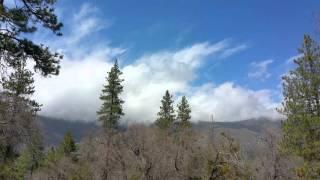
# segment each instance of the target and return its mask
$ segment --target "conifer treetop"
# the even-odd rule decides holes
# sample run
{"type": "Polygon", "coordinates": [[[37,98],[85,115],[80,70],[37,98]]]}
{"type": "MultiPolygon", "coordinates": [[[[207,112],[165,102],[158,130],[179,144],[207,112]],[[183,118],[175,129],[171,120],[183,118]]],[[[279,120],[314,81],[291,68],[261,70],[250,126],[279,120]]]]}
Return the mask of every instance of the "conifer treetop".
{"type": "Polygon", "coordinates": [[[187,99],[185,96],[183,96],[180,102],[177,106],[178,107],[178,111],[177,120],[179,124],[179,127],[182,128],[182,129],[191,127],[190,118],[191,120],[191,109],[187,99]]]}
{"type": "Polygon", "coordinates": [[[123,110],[122,105],[124,102],[120,97],[121,92],[122,94],[123,88],[122,83],[124,80],[120,78],[120,75],[122,75],[122,73],[118,65],[118,60],[116,59],[114,64],[107,76],[106,78],[107,84],[103,86],[102,95],[101,93],[100,100],[102,101],[102,105],[100,109],[97,113],[99,117],[99,121],[102,122],[104,128],[107,129],[112,129],[117,128],[120,119],[124,114],[123,110]]]}
{"type": "Polygon", "coordinates": [[[166,90],[165,94],[162,99],[161,102],[160,110],[157,115],[158,115],[158,119],[156,120],[156,124],[159,128],[163,129],[167,129],[171,127],[175,121],[175,116],[174,112],[173,103],[174,102],[172,98],[173,98],[171,94],[170,94],[168,90],[166,90]]]}

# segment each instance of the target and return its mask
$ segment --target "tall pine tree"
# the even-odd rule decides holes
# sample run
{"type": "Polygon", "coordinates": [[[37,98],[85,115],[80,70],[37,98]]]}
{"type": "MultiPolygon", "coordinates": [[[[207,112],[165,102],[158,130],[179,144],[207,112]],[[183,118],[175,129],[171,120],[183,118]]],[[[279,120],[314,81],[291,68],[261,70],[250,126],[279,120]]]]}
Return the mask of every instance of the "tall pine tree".
{"type": "Polygon", "coordinates": [[[15,61],[16,65],[16,69],[12,71],[8,78],[2,78],[2,91],[0,94],[0,117],[1,115],[0,124],[0,162],[4,157],[4,161],[8,157],[9,157],[15,147],[19,146],[28,142],[32,142],[31,140],[39,136],[38,128],[35,122],[36,114],[40,107],[38,103],[30,98],[34,92],[34,87],[33,85],[34,81],[32,77],[32,72],[26,68],[26,58],[15,61]]]}
{"type": "Polygon", "coordinates": [[[307,35],[305,35],[302,46],[299,51],[303,56],[295,60],[296,68],[283,77],[283,94],[284,96],[283,107],[280,111],[288,118],[283,123],[283,130],[284,134],[282,143],[283,149],[284,149],[291,153],[302,157],[306,163],[306,167],[301,168],[299,172],[300,176],[307,179],[320,179],[320,48],[318,44],[307,35]]]}
{"type": "Polygon", "coordinates": [[[35,92],[34,87],[34,83],[33,74],[26,66],[27,57],[22,57],[24,58],[14,61],[16,69],[15,68],[11,74],[10,74],[8,78],[4,77],[2,78],[3,94],[4,94],[12,98],[15,106],[20,103],[25,104],[29,107],[28,109],[31,114],[35,115],[36,112],[40,110],[40,106],[36,101],[31,99],[31,97],[34,93],[35,92]]]}
{"type": "Polygon", "coordinates": [[[183,96],[180,103],[178,105],[178,113],[177,117],[178,125],[180,129],[190,128],[191,126],[190,120],[191,118],[190,112],[191,114],[191,109],[189,104],[185,96],[183,96]]]}
{"type": "Polygon", "coordinates": [[[172,94],[171,96],[168,90],[167,90],[161,101],[160,111],[158,113],[158,118],[155,123],[160,129],[167,129],[171,127],[175,121],[175,117],[173,105],[172,94]]]}
{"type": "Polygon", "coordinates": [[[101,99],[103,103],[100,110],[97,113],[99,117],[99,121],[101,121],[105,129],[112,129],[117,128],[119,121],[121,116],[124,115],[122,107],[122,104],[125,102],[120,98],[120,94],[123,90],[123,86],[121,84],[124,80],[119,77],[122,73],[119,68],[117,59],[116,59],[113,67],[112,67],[110,72],[108,72],[107,83],[104,87],[101,94],[100,99],[101,99]]]}

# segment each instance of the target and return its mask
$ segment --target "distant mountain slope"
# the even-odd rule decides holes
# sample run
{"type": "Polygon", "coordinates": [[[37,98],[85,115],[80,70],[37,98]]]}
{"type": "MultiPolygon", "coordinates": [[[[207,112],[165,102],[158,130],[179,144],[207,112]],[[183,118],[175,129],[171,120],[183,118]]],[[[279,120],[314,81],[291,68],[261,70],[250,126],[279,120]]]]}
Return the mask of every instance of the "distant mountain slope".
{"type": "MultiPolygon", "coordinates": [[[[260,118],[262,119],[255,119],[233,122],[215,122],[213,130],[214,138],[217,143],[221,139],[219,135],[223,132],[227,134],[232,137],[239,142],[242,150],[246,154],[248,159],[251,159],[253,156],[265,151],[267,147],[266,146],[264,138],[270,138],[268,133],[272,133],[273,139],[275,143],[281,136],[281,120],[273,121],[266,119],[260,118]]],[[[208,122],[200,122],[194,126],[197,130],[210,132],[212,128],[212,123],[208,122]]]]}
{"type": "MultiPolygon", "coordinates": [[[[239,141],[242,145],[247,146],[255,146],[258,142],[258,138],[264,134],[268,129],[272,129],[276,133],[280,133],[280,121],[272,121],[265,119],[254,119],[250,120],[241,121],[233,122],[214,122],[214,130],[216,135],[222,132],[226,132],[239,141]]],[[[97,131],[98,127],[95,123],[75,121],[68,121],[59,119],[51,118],[40,116],[38,120],[43,133],[44,137],[45,144],[50,145],[54,145],[59,143],[67,131],[71,132],[77,141],[80,141],[82,137],[92,132],[97,131]]],[[[212,122],[198,122],[193,126],[196,130],[203,131],[209,131],[212,126],[212,122]]]]}
{"type": "Polygon", "coordinates": [[[73,121],[69,121],[41,116],[39,116],[38,119],[39,124],[43,135],[45,144],[50,145],[55,145],[59,143],[63,137],[66,132],[70,131],[74,137],[76,141],[80,141],[82,137],[83,137],[89,133],[94,131],[98,128],[96,124],[94,123],[87,122],[73,121]]]}
{"type": "MultiPolygon", "coordinates": [[[[237,129],[246,129],[253,132],[260,133],[264,132],[267,128],[279,129],[281,125],[281,121],[280,120],[274,121],[264,118],[259,118],[261,119],[255,119],[245,120],[233,122],[214,122],[214,128],[218,128],[237,129]]],[[[195,128],[205,130],[203,129],[208,129],[212,127],[212,123],[210,122],[201,121],[196,124],[195,123],[195,128]]]]}

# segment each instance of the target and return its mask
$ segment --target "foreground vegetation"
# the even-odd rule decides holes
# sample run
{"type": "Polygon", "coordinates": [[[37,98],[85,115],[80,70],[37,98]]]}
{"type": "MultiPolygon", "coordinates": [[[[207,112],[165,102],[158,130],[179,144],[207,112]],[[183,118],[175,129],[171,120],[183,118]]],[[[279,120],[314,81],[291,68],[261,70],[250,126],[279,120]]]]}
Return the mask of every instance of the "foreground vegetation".
{"type": "Polygon", "coordinates": [[[122,107],[125,100],[121,99],[122,86],[121,71],[116,60],[109,73],[101,95],[102,105],[97,113],[101,127],[100,131],[89,135],[76,145],[71,134],[67,133],[59,146],[55,147],[44,147],[41,134],[35,119],[41,106],[35,101],[30,98],[34,92],[33,79],[33,71],[27,68],[27,61],[33,61],[35,70],[45,76],[58,74],[60,55],[51,51],[43,45],[38,45],[26,38],[21,38],[21,34],[30,34],[35,32],[40,25],[50,30],[57,35],[61,35],[60,30],[62,24],[58,21],[53,8],[55,1],[40,0],[34,1],[20,0],[16,7],[5,7],[4,3],[0,0],[0,20],[1,24],[0,41],[1,92],[0,97],[0,179],[151,179],[259,179],[320,179],[320,48],[317,42],[306,35],[298,52],[303,55],[295,60],[296,68],[283,77],[283,89],[284,95],[283,106],[278,110],[287,117],[283,122],[283,134],[279,134],[269,131],[261,138],[265,151],[248,155],[234,139],[224,132],[218,135],[214,132],[214,123],[210,132],[200,132],[193,129],[190,122],[192,110],[186,97],[182,97],[177,107],[173,107],[173,95],[166,91],[161,102],[160,109],[153,125],[133,124],[125,128],[119,128],[119,122],[124,114],[122,107]]]}

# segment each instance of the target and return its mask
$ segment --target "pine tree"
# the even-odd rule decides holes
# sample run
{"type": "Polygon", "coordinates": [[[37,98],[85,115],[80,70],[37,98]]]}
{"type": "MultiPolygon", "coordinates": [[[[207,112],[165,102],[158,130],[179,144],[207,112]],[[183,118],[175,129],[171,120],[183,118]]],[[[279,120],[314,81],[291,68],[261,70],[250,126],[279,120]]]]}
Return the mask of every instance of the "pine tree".
{"type": "Polygon", "coordinates": [[[76,145],[72,135],[71,132],[67,132],[64,136],[64,138],[59,147],[59,152],[63,154],[63,155],[67,155],[67,156],[71,154],[71,153],[76,151],[76,145]]]}
{"type": "Polygon", "coordinates": [[[59,36],[62,35],[60,31],[62,24],[58,20],[54,12],[54,5],[57,0],[38,0],[34,1],[26,0],[14,0],[15,5],[13,6],[5,2],[13,0],[0,0],[0,25],[1,29],[0,34],[0,59],[2,68],[5,66],[15,69],[16,65],[15,61],[19,61],[23,56],[35,62],[34,68],[40,71],[42,75],[58,74],[59,68],[59,61],[62,57],[60,54],[51,52],[48,47],[41,44],[37,44],[26,37],[30,37],[30,34],[35,33],[40,26],[50,30],[55,34],[59,36]]]}
{"type": "Polygon", "coordinates": [[[191,126],[190,120],[191,118],[190,112],[191,114],[191,109],[187,100],[185,96],[183,96],[180,103],[178,105],[178,112],[177,119],[179,124],[178,124],[180,129],[190,128],[191,126]]]}
{"type": "Polygon", "coordinates": [[[2,78],[2,92],[0,95],[0,101],[1,109],[0,113],[1,117],[0,122],[0,151],[2,152],[0,155],[0,161],[5,159],[10,156],[15,146],[32,142],[32,139],[40,137],[37,126],[35,122],[36,114],[40,109],[40,105],[35,101],[30,98],[34,92],[34,87],[33,85],[34,81],[32,77],[32,72],[26,68],[26,58],[15,61],[16,70],[15,68],[8,78],[2,78]]]}
{"type": "Polygon", "coordinates": [[[286,116],[286,120],[284,121],[282,126],[284,134],[282,144],[283,149],[293,154],[300,156],[307,162],[307,166],[300,169],[300,176],[307,176],[303,178],[313,178],[317,179],[320,178],[320,48],[318,44],[307,35],[305,35],[302,47],[299,50],[303,57],[298,58],[294,61],[297,67],[288,74],[283,77],[283,94],[284,96],[283,107],[280,111],[286,116]]]}
{"type": "Polygon", "coordinates": [[[116,59],[113,67],[112,67],[110,72],[108,72],[108,77],[106,78],[107,82],[102,91],[100,98],[101,99],[103,103],[101,108],[97,113],[99,117],[99,121],[101,121],[105,129],[112,129],[117,128],[119,121],[121,116],[124,115],[122,107],[122,104],[125,102],[119,97],[121,92],[123,91],[123,87],[121,84],[124,80],[119,77],[122,73],[119,68],[117,59],[116,59]]]}
{"type": "MultiPolygon", "coordinates": [[[[2,91],[0,94],[0,101],[1,109],[0,113],[1,117],[0,122],[0,163],[7,164],[9,168],[11,168],[14,173],[11,175],[17,176],[17,179],[22,179],[26,173],[32,174],[35,169],[39,167],[40,162],[42,159],[42,150],[43,152],[42,139],[37,124],[35,121],[36,117],[36,113],[40,110],[40,105],[30,97],[34,94],[34,87],[33,85],[34,81],[32,77],[33,73],[26,67],[26,57],[23,58],[14,62],[16,63],[15,67],[7,78],[2,78],[2,91]],[[25,147],[21,154],[17,151],[17,147],[25,147]]],[[[10,177],[5,175],[5,178],[11,179],[10,177]]]]}
{"type": "Polygon", "coordinates": [[[26,57],[23,57],[23,59],[17,60],[15,64],[16,69],[12,72],[8,78],[3,77],[2,80],[2,85],[4,90],[4,94],[13,98],[13,101],[15,104],[23,102],[24,103],[29,107],[28,109],[31,114],[35,115],[36,112],[40,110],[40,105],[35,101],[30,98],[34,93],[35,92],[34,87],[34,83],[33,74],[26,66],[26,57]]]}
{"type": "Polygon", "coordinates": [[[173,105],[172,94],[171,96],[168,90],[167,90],[161,101],[160,111],[158,113],[158,118],[155,123],[160,129],[166,129],[171,128],[175,120],[175,117],[173,105]]]}

